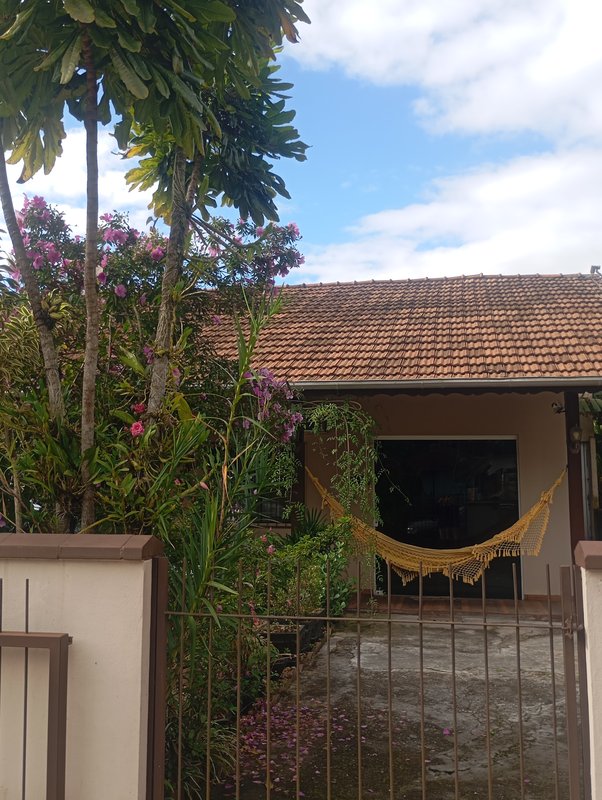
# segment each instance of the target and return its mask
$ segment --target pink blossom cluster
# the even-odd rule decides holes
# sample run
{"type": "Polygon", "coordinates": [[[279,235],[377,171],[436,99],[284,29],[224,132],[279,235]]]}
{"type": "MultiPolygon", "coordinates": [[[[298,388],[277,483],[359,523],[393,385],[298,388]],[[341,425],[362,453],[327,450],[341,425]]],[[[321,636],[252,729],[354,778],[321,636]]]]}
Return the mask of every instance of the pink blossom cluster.
{"type": "MultiPolygon", "coordinates": [[[[51,211],[44,198],[36,195],[31,200],[25,195],[22,209],[16,213],[17,222],[21,233],[24,247],[34,269],[38,271],[51,266],[59,266],[61,274],[65,274],[65,270],[70,266],[71,261],[64,258],[56,242],[40,239],[40,227],[51,221],[52,217],[51,211]]],[[[19,283],[22,277],[20,271],[15,268],[12,273],[12,279],[19,283]]],[[[66,233],[70,229],[63,223],[61,232],[66,233]]]]}
{"type": "MultiPolygon", "coordinates": [[[[136,420],[130,427],[130,434],[135,438],[140,436],[144,434],[145,429],[141,420],[136,420]]],[[[141,402],[131,404],[131,409],[135,414],[140,415],[145,414],[146,409],[145,403],[141,402]]]]}
{"type": "MultiPolygon", "coordinates": [[[[251,392],[257,400],[258,406],[257,419],[261,422],[271,421],[279,432],[279,437],[284,443],[291,440],[298,424],[302,422],[303,417],[300,412],[291,410],[288,405],[293,399],[293,394],[286,382],[276,379],[272,372],[266,368],[261,368],[256,373],[248,372],[244,375],[251,387],[251,392]]],[[[243,420],[243,427],[249,427],[249,420],[243,420]]]]}

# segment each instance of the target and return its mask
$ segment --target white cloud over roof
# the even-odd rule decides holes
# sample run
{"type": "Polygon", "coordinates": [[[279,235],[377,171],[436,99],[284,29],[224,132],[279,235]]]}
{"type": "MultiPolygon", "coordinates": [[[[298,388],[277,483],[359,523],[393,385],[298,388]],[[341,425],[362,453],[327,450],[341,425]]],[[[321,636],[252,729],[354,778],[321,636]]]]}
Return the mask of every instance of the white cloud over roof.
{"type": "Polygon", "coordinates": [[[600,188],[602,184],[602,150],[579,148],[545,155],[519,158],[506,164],[481,168],[470,173],[438,180],[432,186],[431,196],[422,202],[365,216],[349,231],[349,242],[309,250],[306,271],[317,281],[382,278],[430,277],[482,273],[546,273],[589,272],[593,252],[602,255],[600,244],[600,188]]]}

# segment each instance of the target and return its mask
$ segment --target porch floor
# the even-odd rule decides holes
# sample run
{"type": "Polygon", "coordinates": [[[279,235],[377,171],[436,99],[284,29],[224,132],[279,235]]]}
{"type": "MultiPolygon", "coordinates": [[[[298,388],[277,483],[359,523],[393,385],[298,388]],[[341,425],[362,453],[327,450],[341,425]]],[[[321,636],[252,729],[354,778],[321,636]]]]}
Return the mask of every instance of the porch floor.
{"type": "MultiPolygon", "coordinates": [[[[528,598],[518,602],[520,618],[548,619],[549,615],[548,598],[528,598]]],[[[422,600],[422,610],[424,618],[443,617],[449,618],[450,602],[449,597],[438,597],[424,596],[422,600]]],[[[419,610],[419,596],[403,595],[391,595],[391,610],[393,614],[417,617],[419,610]]],[[[368,611],[379,615],[388,613],[388,599],[386,595],[373,595],[371,600],[370,592],[363,591],[360,598],[360,609],[362,614],[368,611]]],[[[454,598],[454,615],[482,616],[483,611],[481,598],[454,598]]],[[[486,599],[486,615],[515,616],[515,604],[513,599],[486,599]]],[[[552,596],[551,601],[552,619],[559,620],[561,613],[560,600],[558,596],[552,596]]],[[[347,609],[348,614],[357,611],[357,597],[353,595],[347,609]]]]}

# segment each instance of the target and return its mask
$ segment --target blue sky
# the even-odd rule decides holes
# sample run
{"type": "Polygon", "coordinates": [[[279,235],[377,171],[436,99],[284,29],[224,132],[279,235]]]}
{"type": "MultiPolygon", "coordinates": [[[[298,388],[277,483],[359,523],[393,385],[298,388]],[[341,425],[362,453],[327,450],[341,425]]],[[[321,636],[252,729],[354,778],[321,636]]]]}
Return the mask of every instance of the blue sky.
{"type": "MultiPolygon", "coordinates": [[[[311,146],[306,163],[279,162],[274,169],[284,176],[293,198],[280,204],[282,222],[295,220],[301,228],[306,264],[290,281],[360,280],[500,272],[588,272],[591,264],[602,262],[602,62],[597,35],[602,26],[602,7],[588,0],[445,0],[316,0],[304,0],[313,25],[300,27],[301,43],[285,48],[280,76],[295,83],[290,103],[303,139],[311,146]]],[[[62,162],[48,178],[36,177],[26,191],[42,194],[65,209],[74,224],[82,224],[85,177],[83,169],[83,134],[70,135],[62,162]]],[[[123,166],[111,153],[111,139],[101,139],[101,203],[104,209],[128,209],[138,226],[147,218],[146,198],[128,193],[122,181],[123,166]]]]}
{"type": "Polygon", "coordinates": [[[295,84],[290,103],[297,113],[296,122],[304,140],[310,145],[307,162],[278,163],[274,169],[285,177],[293,202],[281,204],[282,214],[296,215],[296,220],[312,243],[324,245],[346,240],[348,227],[364,215],[377,213],[384,208],[402,207],[428,198],[432,181],[439,177],[463,173],[485,163],[495,163],[520,155],[540,152],[546,147],[542,138],[531,134],[495,135],[490,137],[455,134],[440,135],[425,129],[411,109],[419,94],[415,87],[374,85],[365,80],[348,76],[340,69],[312,70],[299,64],[288,55],[282,61],[280,77],[295,84]]]}

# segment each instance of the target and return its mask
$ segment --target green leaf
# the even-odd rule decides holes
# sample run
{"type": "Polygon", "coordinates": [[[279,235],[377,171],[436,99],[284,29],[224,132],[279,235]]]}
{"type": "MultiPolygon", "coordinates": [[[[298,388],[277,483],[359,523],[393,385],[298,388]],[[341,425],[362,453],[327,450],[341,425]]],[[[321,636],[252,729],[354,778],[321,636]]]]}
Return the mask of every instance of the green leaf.
{"type": "Polygon", "coordinates": [[[64,9],[69,16],[78,21],[84,23],[92,23],[95,19],[94,7],[86,0],[63,0],[64,9]]]}
{"type": "Polygon", "coordinates": [[[60,80],[61,84],[67,84],[71,79],[78,65],[82,44],[82,38],[81,34],[76,37],[72,43],[67,49],[63,57],[61,64],[61,76],[60,80]]]}
{"type": "Polygon", "coordinates": [[[172,0],[168,4],[172,9],[186,19],[191,22],[196,22],[195,17],[191,14],[183,7],[177,3],[172,0]]]}
{"type": "Polygon", "coordinates": [[[41,71],[49,67],[62,57],[69,45],[68,42],[63,42],[57,47],[50,50],[46,56],[34,69],[35,72],[41,71]]]}
{"type": "Polygon", "coordinates": [[[124,49],[134,53],[140,52],[141,48],[141,41],[137,39],[121,28],[118,32],[118,39],[120,44],[124,49]]]}
{"type": "Polygon", "coordinates": [[[32,6],[24,12],[17,14],[15,21],[11,27],[0,37],[3,40],[7,40],[13,37],[21,29],[31,16],[35,8],[32,6]]]}
{"type": "Polygon", "coordinates": [[[101,27],[108,28],[116,28],[117,24],[115,20],[100,8],[96,7],[94,12],[97,25],[101,27]]]}
{"type": "Polygon", "coordinates": [[[151,66],[151,72],[154,83],[157,90],[164,98],[169,98],[170,92],[168,85],[162,77],[158,70],[151,66]]]}
{"type": "Polygon", "coordinates": [[[121,4],[127,13],[133,16],[138,16],[140,13],[140,9],[136,0],[121,0],[121,4]]]}
{"type": "Polygon", "coordinates": [[[145,4],[145,6],[141,9],[140,13],[136,15],[137,22],[141,29],[145,33],[156,33],[155,25],[156,27],[156,17],[149,4],[145,4]]]}
{"type": "Polygon", "coordinates": [[[207,581],[207,585],[219,590],[233,595],[237,595],[237,591],[236,591],[229,587],[221,583],[211,580],[207,581]]]}
{"type": "Polygon", "coordinates": [[[112,48],[110,52],[111,60],[120,78],[128,90],[132,95],[138,99],[146,99],[149,93],[147,87],[132,68],[128,65],[123,57],[117,49],[112,48]]]}
{"type": "Polygon", "coordinates": [[[129,367],[139,375],[145,375],[146,373],[145,369],[137,358],[134,353],[123,349],[120,356],[120,360],[124,365],[129,367]]]}
{"type": "Polygon", "coordinates": [[[128,52],[124,53],[124,57],[129,65],[138,75],[143,81],[152,81],[152,76],[147,66],[143,57],[137,57],[128,52]]]}
{"type": "Polygon", "coordinates": [[[181,393],[177,393],[173,399],[173,404],[177,412],[179,417],[182,421],[195,419],[195,416],[186,400],[181,393]]]}
{"type": "Polygon", "coordinates": [[[112,415],[117,418],[129,425],[133,424],[135,422],[135,418],[127,412],[116,409],[113,409],[111,412],[112,415]]]}

